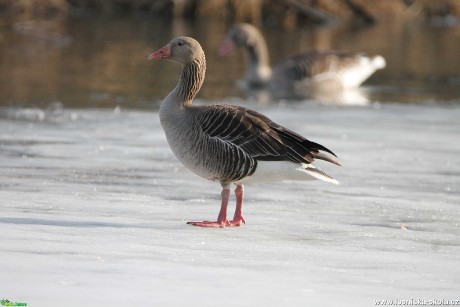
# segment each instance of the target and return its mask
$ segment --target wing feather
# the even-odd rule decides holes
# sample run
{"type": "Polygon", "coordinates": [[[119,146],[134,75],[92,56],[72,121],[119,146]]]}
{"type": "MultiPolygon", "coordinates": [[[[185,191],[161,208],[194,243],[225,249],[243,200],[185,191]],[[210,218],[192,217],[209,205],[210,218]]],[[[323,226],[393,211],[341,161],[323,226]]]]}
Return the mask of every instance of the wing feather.
{"type": "Polygon", "coordinates": [[[310,141],[298,134],[282,126],[275,123],[265,116],[257,112],[243,107],[227,105],[211,105],[195,107],[196,115],[202,131],[206,135],[241,149],[247,156],[260,161],[288,161],[309,164],[313,162],[315,158],[320,159],[336,164],[340,165],[335,155],[332,151],[321,145],[310,141]]]}

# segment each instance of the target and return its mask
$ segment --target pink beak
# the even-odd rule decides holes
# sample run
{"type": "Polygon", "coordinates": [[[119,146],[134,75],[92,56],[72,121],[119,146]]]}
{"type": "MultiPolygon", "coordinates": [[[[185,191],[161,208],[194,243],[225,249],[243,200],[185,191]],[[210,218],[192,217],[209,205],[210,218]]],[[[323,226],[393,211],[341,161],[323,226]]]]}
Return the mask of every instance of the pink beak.
{"type": "Polygon", "coordinates": [[[226,39],[219,49],[218,54],[222,57],[226,57],[230,55],[234,52],[236,48],[235,44],[232,39],[226,39]]]}
{"type": "Polygon", "coordinates": [[[156,51],[151,53],[148,58],[148,60],[149,60],[158,59],[156,60],[163,59],[169,59],[171,56],[171,46],[168,44],[156,51]]]}

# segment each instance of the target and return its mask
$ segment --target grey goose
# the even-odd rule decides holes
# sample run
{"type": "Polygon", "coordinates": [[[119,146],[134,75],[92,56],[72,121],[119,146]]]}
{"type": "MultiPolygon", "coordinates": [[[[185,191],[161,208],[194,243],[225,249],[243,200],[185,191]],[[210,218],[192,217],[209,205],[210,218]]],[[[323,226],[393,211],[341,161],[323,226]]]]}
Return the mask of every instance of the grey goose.
{"type": "Polygon", "coordinates": [[[357,53],[337,51],[314,51],[292,56],[277,65],[272,69],[270,65],[269,54],[265,39],[260,31],[250,24],[243,23],[234,26],[228,33],[225,40],[219,49],[219,54],[223,57],[229,56],[238,48],[244,48],[248,56],[248,63],[245,79],[250,86],[271,86],[277,89],[284,88],[293,89],[300,88],[324,91],[331,90],[336,92],[352,90],[358,87],[376,71],[386,66],[385,59],[381,56],[368,56],[362,53],[357,53]]]}
{"type": "Polygon", "coordinates": [[[220,182],[222,187],[221,198],[221,208],[216,221],[187,222],[195,226],[214,227],[239,226],[245,222],[242,211],[244,189],[242,184],[287,180],[303,180],[318,179],[337,184],[337,181],[311,164],[316,158],[340,165],[336,156],[332,151],[321,145],[310,141],[298,134],[272,121],[260,113],[240,106],[215,104],[194,106],[192,101],[202,85],[205,76],[206,66],[205,55],[200,45],[195,39],[188,37],[178,37],[157,51],[150,54],[149,59],[167,59],[181,64],[183,68],[177,85],[162,102],[159,111],[160,122],[172,152],[182,164],[203,178],[220,182]],[[232,220],[227,220],[227,208],[232,184],[236,184],[236,210],[232,220]]]}

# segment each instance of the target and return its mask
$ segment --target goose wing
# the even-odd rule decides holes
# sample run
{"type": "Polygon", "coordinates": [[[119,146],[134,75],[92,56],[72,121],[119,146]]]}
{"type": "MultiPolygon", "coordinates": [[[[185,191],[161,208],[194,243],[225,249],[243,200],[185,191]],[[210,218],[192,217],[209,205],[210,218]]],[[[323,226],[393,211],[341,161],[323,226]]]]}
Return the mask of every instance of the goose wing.
{"type": "Polygon", "coordinates": [[[309,141],[300,135],[282,126],[275,123],[261,113],[243,107],[227,105],[210,105],[212,106],[197,107],[197,114],[202,132],[208,136],[233,145],[243,150],[244,153],[256,160],[263,161],[288,161],[308,164],[313,162],[315,158],[325,160],[335,164],[340,165],[334,153],[322,145],[309,141]]]}
{"type": "Polygon", "coordinates": [[[340,73],[345,70],[357,66],[361,65],[361,60],[364,54],[356,53],[339,52],[335,51],[321,52],[317,51],[293,56],[277,66],[277,70],[282,72],[283,75],[293,80],[300,80],[313,77],[325,73],[340,73]]]}

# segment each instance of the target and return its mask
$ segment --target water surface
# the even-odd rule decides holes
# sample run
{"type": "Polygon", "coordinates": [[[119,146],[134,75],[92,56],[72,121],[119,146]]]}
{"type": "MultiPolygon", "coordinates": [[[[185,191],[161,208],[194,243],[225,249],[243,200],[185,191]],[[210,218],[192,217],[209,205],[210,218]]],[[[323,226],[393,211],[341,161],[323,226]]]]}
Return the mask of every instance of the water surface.
{"type": "MultiPolygon", "coordinates": [[[[68,107],[113,107],[156,108],[159,102],[172,88],[177,80],[180,69],[178,65],[169,63],[147,62],[147,55],[167,43],[173,36],[184,35],[193,36],[201,42],[207,54],[208,69],[205,85],[199,95],[201,99],[225,101],[229,97],[247,98],[247,93],[235,86],[235,80],[244,77],[245,59],[242,51],[225,60],[217,57],[216,51],[230,26],[218,21],[204,21],[191,23],[183,21],[170,21],[140,18],[71,18],[65,21],[53,22],[37,21],[4,26],[0,30],[0,105],[15,106],[45,106],[57,102],[68,107]]],[[[276,63],[290,55],[315,49],[331,49],[363,52],[383,55],[387,61],[387,69],[378,72],[364,85],[363,92],[371,101],[390,102],[457,102],[460,95],[460,27],[431,27],[418,24],[390,23],[381,23],[373,27],[353,29],[345,26],[317,27],[307,26],[288,31],[272,27],[262,28],[268,42],[272,63],[276,63]]]]}

